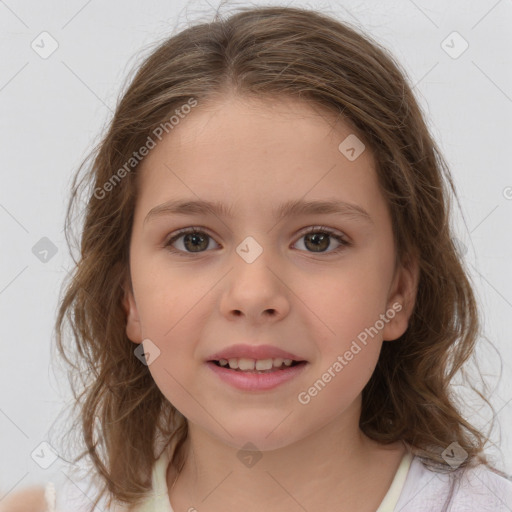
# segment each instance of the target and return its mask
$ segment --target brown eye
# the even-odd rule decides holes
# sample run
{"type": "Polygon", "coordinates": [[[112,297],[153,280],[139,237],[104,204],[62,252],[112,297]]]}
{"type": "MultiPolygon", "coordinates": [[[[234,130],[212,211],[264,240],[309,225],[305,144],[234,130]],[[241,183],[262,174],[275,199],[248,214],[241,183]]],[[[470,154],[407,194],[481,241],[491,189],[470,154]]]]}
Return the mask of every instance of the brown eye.
{"type": "Polygon", "coordinates": [[[171,252],[184,253],[194,253],[205,252],[213,239],[205,232],[194,229],[189,229],[181,231],[166,242],[165,247],[168,247],[171,252]],[[176,249],[175,244],[179,246],[176,249]]]}
{"type": "Polygon", "coordinates": [[[196,252],[204,250],[208,247],[209,243],[208,242],[208,235],[200,233],[190,233],[185,235],[184,234],[183,243],[187,250],[189,250],[192,252],[196,252]]]}
{"type": "Polygon", "coordinates": [[[329,247],[330,243],[330,235],[323,233],[314,233],[305,235],[305,247],[312,247],[314,252],[324,252],[329,247]]]}
{"type": "MultiPolygon", "coordinates": [[[[302,235],[300,240],[304,239],[302,251],[310,253],[323,254],[335,254],[341,251],[345,248],[351,245],[342,235],[326,227],[317,226],[308,229],[308,231],[302,235]],[[333,248],[331,247],[334,240],[338,245],[333,248]]],[[[219,246],[210,235],[198,228],[186,228],[179,231],[164,244],[168,250],[181,256],[186,256],[191,254],[207,252],[211,248],[210,241],[219,246]]]]}
{"type": "Polygon", "coordinates": [[[330,254],[337,253],[350,244],[346,239],[329,228],[321,227],[314,227],[309,229],[306,233],[302,235],[301,239],[304,239],[303,244],[307,252],[318,253],[326,253],[330,254]],[[334,238],[338,246],[331,250],[328,250],[331,245],[334,238]]]}

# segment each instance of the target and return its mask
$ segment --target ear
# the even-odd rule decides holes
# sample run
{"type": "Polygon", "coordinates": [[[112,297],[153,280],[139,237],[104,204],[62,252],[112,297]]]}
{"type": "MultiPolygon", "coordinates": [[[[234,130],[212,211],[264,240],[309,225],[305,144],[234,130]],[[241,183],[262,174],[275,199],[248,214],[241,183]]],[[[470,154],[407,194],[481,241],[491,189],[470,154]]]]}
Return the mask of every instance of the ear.
{"type": "Polygon", "coordinates": [[[403,265],[397,267],[387,302],[386,316],[390,319],[383,329],[383,341],[389,341],[396,340],[405,333],[408,327],[409,320],[414,308],[418,286],[419,278],[419,268],[418,257],[415,255],[410,257],[403,265]]]}
{"type": "Polygon", "coordinates": [[[131,281],[128,275],[128,277],[123,285],[124,295],[122,303],[125,311],[127,320],[126,325],[126,335],[131,341],[138,344],[142,342],[143,338],[142,333],[142,328],[139,317],[137,306],[134,298],[131,281]]]}

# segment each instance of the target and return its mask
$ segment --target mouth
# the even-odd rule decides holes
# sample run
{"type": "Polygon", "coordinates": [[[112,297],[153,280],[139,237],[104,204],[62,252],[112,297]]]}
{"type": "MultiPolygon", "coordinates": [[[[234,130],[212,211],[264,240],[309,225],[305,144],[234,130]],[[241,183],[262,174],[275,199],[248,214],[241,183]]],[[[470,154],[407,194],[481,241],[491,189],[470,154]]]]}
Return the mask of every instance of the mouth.
{"type": "Polygon", "coordinates": [[[205,361],[207,366],[218,379],[234,388],[246,392],[266,392],[272,390],[296,379],[306,370],[310,363],[301,356],[285,350],[274,344],[245,344],[232,345],[209,355],[205,361]]]}
{"type": "Polygon", "coordinates": [[[308,362],[304,360],[299,360],[279,358],[256,359],[242,358],[236,358],[222,359],[209,359],[206,363],[207,367],[223,382],[228,384],[233,387],[244,392],[267,392],[292,381],[300,376],[306,369],[308,362]]]}
{"type": "Polygon", "coordinates": [[[208,362],[213,364],[220,368],[241,373],[264,374],[287,370],[296,366],[305,365],[307,361],[302,361],[280,358],[257,360],[246,358],[232,358],[230,359],[209,360],[208,362]]]}

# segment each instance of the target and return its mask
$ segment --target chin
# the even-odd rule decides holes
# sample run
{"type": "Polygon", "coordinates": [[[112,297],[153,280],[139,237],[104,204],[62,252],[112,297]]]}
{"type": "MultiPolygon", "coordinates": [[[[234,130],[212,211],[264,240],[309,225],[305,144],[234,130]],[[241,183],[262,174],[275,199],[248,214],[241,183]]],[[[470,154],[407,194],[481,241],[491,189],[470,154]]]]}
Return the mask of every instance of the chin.
{"type": "MultiPolygon", "coordinates": [[[[296,437],[298,432],[291,432],[281,423],[283,419],[281,416],[279,419],[266,422],[258,421],[247,421],[235,425],[232,423],[224,423],[225,430],[218,427],[213,435],[227,445],[238,450],[257,450],[263,452],[283,448],[299,440],[300,436],[296,437]],[[253,445],[252,449],[249,445],[253,445]]],[[[296,428],[291,423],[289,427],[296,428]]]]}

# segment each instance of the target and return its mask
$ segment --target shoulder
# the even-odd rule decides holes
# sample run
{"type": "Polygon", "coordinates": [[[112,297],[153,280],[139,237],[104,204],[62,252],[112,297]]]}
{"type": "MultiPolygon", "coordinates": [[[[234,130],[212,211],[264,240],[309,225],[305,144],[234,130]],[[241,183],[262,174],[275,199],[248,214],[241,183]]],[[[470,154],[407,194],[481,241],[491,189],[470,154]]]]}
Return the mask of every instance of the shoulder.
{"type": "Polygon", "coordinates": [[[455,491],[454,505],[457,505],[454,510],[468,510],[477,509],[483,511],[512,511],[512,481],[502,476],[484,465],[480,465],[465,470],[455,491]]]}
{"type": "Polygon", "coordinates": [[[0,501],[0,512],[20,512],[45,510],[47,504],[45,498],[45,489],[41,486],[33,486],[31,487],[27,487],[20,490],[6,493],[0,501]]]}
{"type": "Polygon", "coordinates": [[[426,467],[418,457],[414,457],[399,500],[395,510],[399,512],[435,512],[443,510],[443,505],[447,503],[451,504],[446,510],[453,512],[508,512],[512,511],[512,481],[502,476],[484,465],[463,468],[447,473],[436,472],[426,467]]]}

